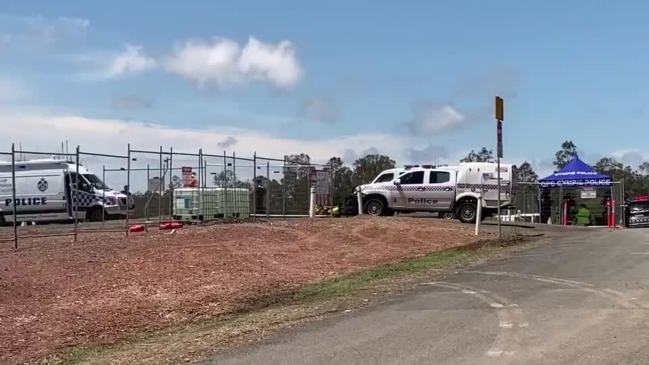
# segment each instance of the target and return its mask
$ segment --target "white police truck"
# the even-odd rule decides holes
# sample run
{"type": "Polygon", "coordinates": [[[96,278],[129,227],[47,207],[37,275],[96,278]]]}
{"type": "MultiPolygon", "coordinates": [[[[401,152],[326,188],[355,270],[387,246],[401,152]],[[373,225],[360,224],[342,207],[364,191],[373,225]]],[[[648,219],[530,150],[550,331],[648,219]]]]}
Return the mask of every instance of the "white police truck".
{"type": "Polygon", "coordinates": [[[107,186],[95,175],[83,166],[79,164],[77,173],[77,166],[72,162],[55,159],[42,159],[27,161],[19,161],[15,163],[15,182],[16,200],[13,199],[12,166],[9,162],[0,162],[0,225],[14,221],[13,204],[16,208],[17,222],[60,222],[73,220],[75,213],[75,201],[78,197],[76,212],[78,219],[92,221],[100,221],[105,218],[125,216],[131,203],[125,194],[111,189],[107,186]],[[79,188],[77,192],[77,178],[79,188]]]}
{"type": "MultiPolygon", "coordinates": [[[[436,167],[429,165],[415,165],[382,171],[370,184],[356,186],[355,193],[362,193],[363,211],[368,215],[390,215],[396,212],[414,212],[421,211],[447,213],[452,213],[461,221],[467,223],[475,222],[477,214],[477,202],[481,195],[483,207],[482,217],[496,214],[498,205],[498,192],[497,163],[469,162],[453,166],[436,167]]],[[[512,164],[500,164],[501,177],[500,192],[501,208],[511,204],[512,172],[512,164]]]]}

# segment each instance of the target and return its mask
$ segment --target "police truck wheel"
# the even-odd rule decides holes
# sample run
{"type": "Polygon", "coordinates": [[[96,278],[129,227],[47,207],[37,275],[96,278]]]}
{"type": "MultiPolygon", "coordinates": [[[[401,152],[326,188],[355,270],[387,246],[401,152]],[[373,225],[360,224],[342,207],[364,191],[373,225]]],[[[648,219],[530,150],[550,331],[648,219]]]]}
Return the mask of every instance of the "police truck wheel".
{"type": "Polygon", "coordinates": [[[466,223],[475,223],[477,212],[477,207],[475,203],[469,201],[465,201],[457,207],[456,215],[461,222],[466,223]]]}
{"type": "Polygon", "coordinates": [[[449,211],[451,212],[444,212],[441,217],[447,220],[452,220],[456,218],[455,212],[449,211]]]}
{"type": "Polygon", "coordinates": [[[367,201],[366,201],[364,205],[364,209],[367,214],[374,216],[380,216],[385,214],[386,212],[386,207],[384,202],[380,199],[371,199],[367,201]]]}
{"type": "Polygon", "coordinates": [[[87,214],[87,220],[91,222],[98,222],[102,221],[103,217],[102,213],[102,209],[98,207],[94,208],[92,208],[87,214]]]}

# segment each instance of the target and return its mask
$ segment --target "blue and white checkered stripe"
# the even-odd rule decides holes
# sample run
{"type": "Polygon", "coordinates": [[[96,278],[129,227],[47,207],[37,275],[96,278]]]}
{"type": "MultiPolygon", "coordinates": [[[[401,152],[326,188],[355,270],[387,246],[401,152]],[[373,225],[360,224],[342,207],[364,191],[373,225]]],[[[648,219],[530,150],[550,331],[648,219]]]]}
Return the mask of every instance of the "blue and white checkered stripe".
{"type": "MultiPolygon", "coordinates": [[[[89,192],[79,191],[78,193],[79,199],[78,206],[81,207],[88,207],[92,206],[101,201],[101,198],[96,196],[95,194],[87,193],[89,192]]],[[[76,202],[76,193],[73,193],[72,200],[72,201],[73,206],[76,202]]]]}
{"type": "Polygon", "coordinates": [[[451,191],[455,190],[455,187],[451,185],[442,186],[438,185],[385,185],[383,186],[374,187],[370,190],[385,191],[416,191],[420,192],[425,191],[451,191]]]}
{"type": "MultiPolygon", "coordinates": [[[[473,191],[480,190],[486,191],[493,190],[498,190],[498,184],[467,184],[461,183],[456,185],[458,189],[465,189],[473,191]]],[[[500,192],[510,192],[510,182],[504,182],[500,187],[500,192]]]]}

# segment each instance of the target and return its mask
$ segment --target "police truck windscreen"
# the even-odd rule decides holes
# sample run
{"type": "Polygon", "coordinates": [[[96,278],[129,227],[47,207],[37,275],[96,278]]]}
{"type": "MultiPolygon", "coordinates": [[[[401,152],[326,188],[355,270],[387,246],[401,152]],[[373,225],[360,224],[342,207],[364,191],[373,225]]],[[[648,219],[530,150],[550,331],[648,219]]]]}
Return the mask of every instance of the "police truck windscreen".
{"type": "Polygon", "coordinates": [[[91,184],[93,188],[100,190],[109,190],[110,188],[100,179],[95,175],[93,174],[84,174],[83,177],[91,184]]]}

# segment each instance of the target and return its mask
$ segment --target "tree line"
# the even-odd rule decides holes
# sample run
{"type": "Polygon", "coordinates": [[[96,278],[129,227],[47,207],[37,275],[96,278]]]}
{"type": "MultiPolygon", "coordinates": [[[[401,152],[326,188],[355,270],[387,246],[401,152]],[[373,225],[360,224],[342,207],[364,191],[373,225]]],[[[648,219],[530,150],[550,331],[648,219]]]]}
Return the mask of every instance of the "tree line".
{"type": "MultiPolygon", "coordinates": [[[[257,194],[257,206],[275,212],[285,210],[289,212],[303,212],[308,209],[309,181],[309,174],[312,168],[310,155],[303,153],[286,156],[286,171],[282,168],[274,168],[268,177],[264,172],[258,172],[254,181],[235,178],[233,170],[223,171],[213,176],[215,186],[222,186],[252,189],[254,183],[257,194]]],[[[329,159],[327,164],[331,170],[331,178],[332,204],[337,205],[342,204],[351,193],[355,186],[371,182],[381,171],[396,167],[396,162],[390,156],[381,154],[370,154],[357,159],[347,166],[341,157],[334,156],[329,159]]],[[[602,157],[592,165],[595,170],[603,174],[611,176],[612,180],[624,182],[626,192],[631,196],[649,192],[649,162],[645,162],[635,167],[623,164],[612,157],[602,157]]],[[[569,161],[578,156],[578,148],[572,141],[568,140],[563,142],[554,156],[553,166],[558,170],[564,167],[569,161]]],[[[539,177],[528,160],[514,166],[515,181],[536,183],[539,177]]],[[[495,162],[494,151],[482,146],[480,149],[470,151],[460,162],[495,162]]]]}

